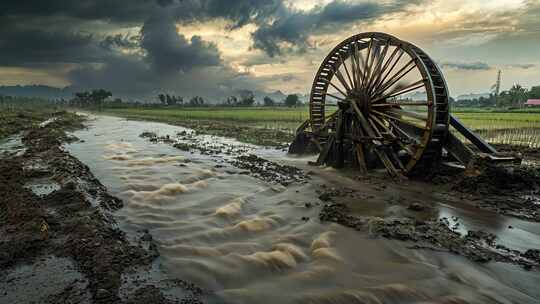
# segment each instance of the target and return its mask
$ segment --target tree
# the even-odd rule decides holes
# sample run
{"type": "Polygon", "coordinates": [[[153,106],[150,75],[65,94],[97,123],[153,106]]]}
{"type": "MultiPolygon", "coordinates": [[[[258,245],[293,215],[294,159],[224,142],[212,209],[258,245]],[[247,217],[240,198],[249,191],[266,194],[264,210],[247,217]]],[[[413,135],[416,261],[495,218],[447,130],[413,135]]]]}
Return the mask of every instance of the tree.
{"type": "Polygon", "coordinates": [[[199,96],[194,96],[196,97],[191,98],[189,102],[189,105],[195,107],[199,106],[203,106],[204,104],[204,100],[203,98],[199,96]]]}
{"type": "Polygon", "coordinates": [[[183,97],[179,96],[175,96],[174,98],[175,104],[179,104],[182,105],[183,103],[183,97]]]}
{"type": "Polygon", "coordinates": [[[240,98],[241,96],[240,103],[243,106],[251,106],[254,104],[255,100],[255,98],[253,92],[249,91],[245,91],[241,93],[240,98]]]}
{"type": "Polygon", "coordinates": [[[289,107],[294,107],[298,105],[299,103],[299,99],[298,95],[294,94],[291,94],[287,96],[284,102],[285,102],[285,105],[289,107]]]}
{"type": "Polygon", "coordinates": [[[86,91],[82,92],[78,92],[74,94],[75,96],[75,101],[74,99],[75,104],[81,106],[81,107],[88,106],[90,103],[90,93],[86,91]]]}
{"type": "Polygon", "coordinates": [[[176,101],[177,101],[176,97],[173,95],[168,95],[167,93],[166,97],[166,101],[167,105],[172,106],[176,105],[176,101]]]}
{"type": "Polygon", "coordinates": [[[164,105],[166,104],[166,96],[163,94],[159,94],[158,97],[161,103],[164,105]]]}
{"type": "Polygon", "coordinates": [[[275,105],[275,103],[273,99],[267,96],[265,96],[264,99],[264,106],[268,106],[270,107],[275,105]]]}
{"type": "Polygon", "coordinates": [[[533,86],[528,93],[528,96],[526,96],[530,99],[540,99],[540,86],[533,86]]]}
{"type": "Polygon", "coordinates": [[[226,99],[226,104],[230,106],[235,106],[238,102],[238,100],[236,96],[231,96],[226,99]]]}
{"type": "Polygon", "coordinates": [[[510,99],[511,104],[512,106],[516,106],[518,107],[523,105],[527,99],[527,92],[525,88],[518,84],[516,84],[512,86],[512,87],[508,92],[510,99]]]}
{"type": "Polygon", "coordinates": [[[101,107],[104,102],[107,98],[112,97],[112,92],[104,90],[105,89],[97,89],[99,90],[94,90],[90,93],[90,97],[94,105],[101,107]]]}

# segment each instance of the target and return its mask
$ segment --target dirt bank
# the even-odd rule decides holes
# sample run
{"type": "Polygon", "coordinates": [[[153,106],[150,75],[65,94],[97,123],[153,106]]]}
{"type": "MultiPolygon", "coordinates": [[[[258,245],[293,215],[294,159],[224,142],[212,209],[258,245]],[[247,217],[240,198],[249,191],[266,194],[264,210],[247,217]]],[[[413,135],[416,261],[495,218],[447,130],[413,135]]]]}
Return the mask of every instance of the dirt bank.
{"type": "Polygon", "coordinates": [[[3,109],[0,113],[0,140],[4,138],[30,128],[37,125],[42,122],[54,116],[54,111],[25,109],[24,111],[18,110],[13,110],[3,109]]]}
{"type": "Polygon", "coordinates": [[[249,149],[240,145],[223,143],[224,144],[218,144],[214,142],[203,142],[198,139],[195,132],[185,132],[179,133],[174,137],[169,135],[165,136],[160,136],[151,132],[142,132],[139,136],[153,143],[162,143],[169,144],[178,149],[184,151],[196,151],[204,155],[222,155],[231,156],[224,160],[238,169],[246,170],[237,172],[240,174],[247,174],[270,183],[280,184],[286,186],[295,182],[300,183],[304,183],[309,180],[309,176],[299,169],[295,167],[281,164],[265,159],[249,153],[249,149]]]}
{"type": "Polygon", "coordinates": [[[429,176],[427,182],[440,186],[442,190],[450,194],[459,195],[469,203],[479,208],[496,212],[502,214],[533,221],[540,222],[540,211],[538,207],[540,199],[540,167],[525,165],[516,165],[504,166],[486,163],[480,165],[473,169],[465,171],[460,171],[448,170],[441,167],[437,171],[433,176],[429,176]]]}
{"type": "MultiPolygon", "coordinates": [[[[405,216],[399,215],[384,217],[357,215],[346,202],[350,198],[361,194],[351,189],[329,189],[321,191],[321,199],[326,202],[319,214],[319,219],[324,222],[334,222],[368,234],[373,237],[381,237],[399,240],[410,243],[409,249],[417,249],[443,251],[464,256],[475,262],[483,263],[493,261],[517,264],[527,270],[540,269],[540,250],[533,248],[523,251],[512,249],[497,243],[497,238],[494,234],[479,230],[480,231],[469,230],[465,235],[456,231],[457,226],[452,227],[447,218],[426,220],[413,215],[405,216]]],[[[412,203],[406,208],[412,213],[417,213],[427,209],[426,204],[412,203]]]]}
{"type": "Polygon", "coordinates": [[[57,112],[41,126],[34,124],[23,134],[22,142],[26,148],[23,154],[6,155],[0,162],[0,253],[0,303],[121,303],[198,303],[201,290],[184,282],[168,280],[164,277],[157,278],[145,275],[159,255],[151,237],[142,235],[139,239],[130,242],[126,235],[117,228],[110,212],[122,207],[121,201],[107,193],[107,189],[93,176],[88,167],[62,149],[61,143],[78,139],[68,136],[66,131],[83,127],[81,117],[65,112],[57,112]],[[181,290],[174,295],[162,293],[165,283],[167,290],[181,290]]]}
{"type": "Polygon", "coordinates": [[[141,116],[137,115],[129,114],[122,115],[118,113],[113,113],[112,115],[123,117],[127,119],[149,121],[161,122],[193,129],[199,134],[203,134],[227,137],[233,138],[243,142],[262,146],[280,148],[285,148],[294,138],[293,132],[273,129],[256,125],[252,123],[248,123],[231,120],[180,120],[168,117],[151,116],[145,115],[141,116]]]}

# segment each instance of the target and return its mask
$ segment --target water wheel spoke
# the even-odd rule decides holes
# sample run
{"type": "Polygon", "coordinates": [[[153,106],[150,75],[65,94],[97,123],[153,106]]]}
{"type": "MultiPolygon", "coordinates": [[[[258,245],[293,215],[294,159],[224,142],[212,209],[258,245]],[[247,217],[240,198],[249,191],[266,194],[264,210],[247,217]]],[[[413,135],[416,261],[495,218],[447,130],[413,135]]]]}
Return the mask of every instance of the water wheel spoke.
{"type": "Polygon", "coordinates": [[[381,81],[383,76],[388,68],[392,62],[394,58],[401,49],[396,47],[388,59],[383,66],[376,80],[369,90],[369,92],[372,92],[374,88],[378,86],[379,85],[381,81]]]}
{"type": "Polygon", "coordinates": [[[431,104],[427,102],[388,102],[386,103],[380,103],[372,104],[371,107],[390,107],[409,106],[428,106],[431,104]]]}
{"type": "MultiPolygon", "coordinates": [[[[401,134],[401,135],[406,137],[408,140],[413,142],[416,144],[420,144],[419,140],[415,137],[411,135],[405,131],[394,122],[393,121],[389,121],[389,123],[396,132],[397,133],[401,134]]],[[[399,138],[399,135],[398,136],[399,138]]]]}
{"type": "Polygon", "coordinates": [[[348,93],[349,92],[351,91],[351,89],[348,85],[340,70],[333,67],[332,68],[333,70],[335,75],[336,75],[339,81],[348,93]]]}
{"type": "Polygon", "coordinates": [[[419,113],[414,112],[396,108],[390,108],[392,109],[387,109],[386,113],[392,113],[396,115],[411,117],[412,118],[426,122],[428,121],[428,117],[425,116],[419,113]]]}
{"type": "Polygon", "coordinates": [[[386,113],[381,112],[372,109],[372,113],[386,118],[394,121],[398,121],[405,124],[415,127],[422,130],[428,130],[428,128],[419,126],[411,121],[405,120],[400,117],[393,116],[386,113]]]}
{"type": "MultiPolygon", "coordinates": [[[[377,124],[383,129],[384,129],[389,136],[402,147],[402,149],[406,151],[406,153],[412,156],[414,152],[410,151],[408,146],[406,146],[398,135],[392,133],[392,132],[383,122],[379,120],[376,116],[372,115],[369,119],[374,121],[377,124]]],[[[401,162],[399,162],[401,170],[405,170],[405,168],[401,162]]],[[[398,159],[396,154],[396,157],[399,161],[399,157],[398,159]]]]}
{"type": "MultiPolygon", "coordinates": [[[[396,48],[399,54],[397,58],[396,58],[394,62],[386,72],[382,79],[377,83],[377,85],[372,88],[369,92],[373,97],[374,93],[374,92],[378,92],[385,82],[388,77],[392,72],[394,68],[395,68],[402,57],[404,53],[403,49],[400,48],[396,48]]],[[[391,59],[391,57],[388,62],[388,64],[390,63],[391,59]]]]}
{"type": "Polygon", "coordinates": [[[351,86],[351,90],[353,88],[355,88],[355,84],[352,79],[351,77],[345,61],[344,61],[342,57],[341,52],[338,52],[338,57],[340,60],[342,66],[344,67],[346,74],[347,77],[351,86]]]}
{"type": "Polygon", "coordinates": [[[384,84],[383,83],[379,90],[372,94],[372,97],[378,96],[382,94],[405,76],[416,67],[415,60],[416,59],[412,59],[395,74],[384,84]]]}
{"type": "Polygon", "coordinates": [[[335,89],[345,97],[347,97],[347,94],[345,93],[330,80],[328,80],[324,78],[320,78],[322,81],[327,83],[335,89]]]}
{"type": "Polygon", "coordinates": [[[380,132],[379,128],[377,128],[375,124],[371,118],[370,116],[368,119],[367,117],[367,120],[372,128],[375,132],[378,135],[376,136],[382,137],[382,133],[380,132]]]}
{"type": "Polygon", "coordinates": [[[332,97],[338,100],[346,102],[347,100],[343,98],[339,97],[327,92],[328,93],[324,93],[324,95],[332,97]]]}
{"type": "Polygon", "coordinates": [[[407,93],[425,86],[425,82],[423,79],[418,81],[411,84],[406,85],[402,87],[401,86],[396,88],[391,92],[384,95],[373,100],[372,99],[372,103],[375,103],[381,100],[398,96],[407,93]]]}
{"type": "Polygon", "coordinates": [[[391,131],[388,126],[385,125],[383,121],[379,120],[375,115],[371,115],[369,118],[369,120],[372,120],[375,124],[379,126],[379,130],[384,130],[384,132],[391,135],[392,132],[391,131]]]}
{"type": "Polygon", "coordinates": [[[354,50],[353,54],[356,65],[357,71],[357,76],[356,74],[357,79],[356,80],[358,84],[358,88],[362,87],[363,86],[362,79],[363,70],[360,63],[361,62],[363,61],[363,58],[360,57],[362,56],[358,47],[358,43],[357,41],[354,45],[354,50]]]}
{"type": "Polygon", "coordinates": [[[354,83],[354,87],[355,89],[359,89],[360,88],[360,84],[358,80],[358,74],[360,73],[359,68],[357,64],[357,60],[356,55],[354,50],[354,46],[350,46],[349,48],[351,65],[352,75],[352,76],[354,83]]]}
{"type": "Polygon", "coordinates": [[[375,66],[374,71],[373,73],[374,77],[371,77],[366,87],[367,90],[369,91],[371,87],[378,78],[380,78],[381,74],[381,68],[389,48],[389,41],[387,40],[385,44],[384,48],[382,52],[378,57],[377,63],[375,66]]]}
{"type": "Polygon", "coordinates": [[[366,57],[364,63],[364,73],[362,78],[362,82],[364,85],[364,87],[366,87],[368,74],[369,74],[369,62],[373,45],[373,39],[370,39],[369,43],[366,57]]]}

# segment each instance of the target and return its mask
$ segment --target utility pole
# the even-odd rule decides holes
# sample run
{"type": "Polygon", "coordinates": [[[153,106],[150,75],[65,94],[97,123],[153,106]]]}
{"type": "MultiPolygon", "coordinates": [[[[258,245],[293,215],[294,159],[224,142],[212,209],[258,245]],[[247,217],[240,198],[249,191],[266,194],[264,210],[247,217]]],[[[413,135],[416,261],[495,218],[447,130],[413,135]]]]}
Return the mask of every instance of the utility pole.
{"type": "Polygon", "coordinates": [[[491,89],[494,90],[495,96],[495,103],[497,106],[498,102],[498,99],[500,91],[501,81],[501,70],[498,70],[497,80],[495,84],[493,85],[491,89]]]}

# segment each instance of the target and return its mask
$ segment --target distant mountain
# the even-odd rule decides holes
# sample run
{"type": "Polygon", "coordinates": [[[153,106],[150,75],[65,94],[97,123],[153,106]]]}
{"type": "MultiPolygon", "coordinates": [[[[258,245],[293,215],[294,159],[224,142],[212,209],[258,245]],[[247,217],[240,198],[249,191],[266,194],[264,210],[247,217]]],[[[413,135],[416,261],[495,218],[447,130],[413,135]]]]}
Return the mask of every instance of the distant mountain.
{"type": "Polygon", "coordinates": [[[268,96],[269,97],[277,103],[280,103],[288,96],[279,90],[276,91],[272,92],[256,91],[254,92],[255,98],[258,103],[263,104],[264,97],[268,96]]]}
{"type": "Polygon", "coordinates": [[[26,85],[24,86],[18,85],[14,86],[0,86],[0,95],[8,96],[27,97],[37,97],[41,98],[48,99],[71,98],[75,90],[71,87],[59,88],[43,85],[26,85]]]}
{"type": "Polygon", "coordinates": [[[488,98],[490,95],[490,93],[473,93],[469,94],[465,94],[457,96],[456,100],[458,101],[461,100],[467,100],[478,99],[481,97],[488,98]]]}
{"type": "Polygon", "coordinates": [[[423,101],[427,100],[427,96],[426,92],[410,92],[412,93],[403,94],[401,97],[401,98],[406,99],[410,99],[414,101],[423,101]]]}

